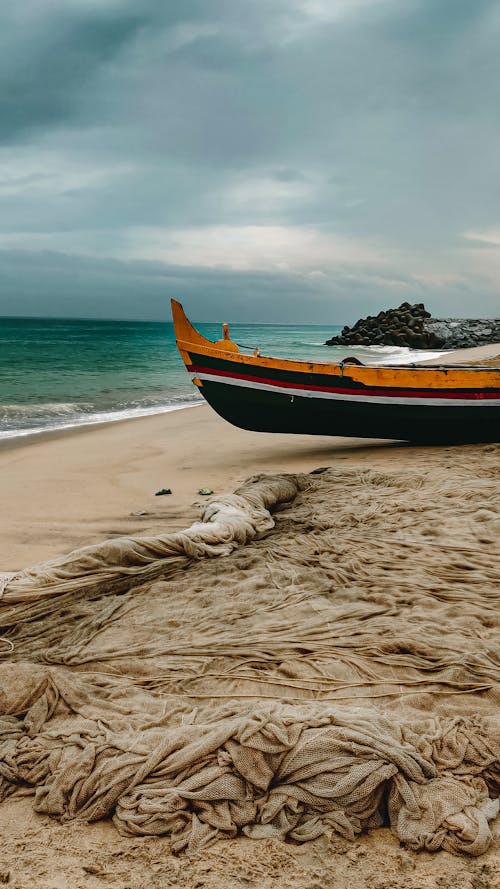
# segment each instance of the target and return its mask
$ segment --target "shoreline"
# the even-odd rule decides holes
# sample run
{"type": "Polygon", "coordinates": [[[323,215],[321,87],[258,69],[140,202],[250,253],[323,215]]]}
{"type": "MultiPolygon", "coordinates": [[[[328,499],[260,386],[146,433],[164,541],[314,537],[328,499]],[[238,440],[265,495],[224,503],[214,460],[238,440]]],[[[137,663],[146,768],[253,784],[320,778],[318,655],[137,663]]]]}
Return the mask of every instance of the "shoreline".
{"type": "Polygon", "coordinates": [[[119,417],[115,419],[99,420],[78,424],[23,432],[4,438],[0,437],[0,451],[15,450],[24,446],[28,446],[47,441],[59,440],[79,434],[83,434],[116,425],[120,425],[178,412],[189,408],[202,407],[205,403],[203,399],[195,402],[167,408],[145,414],[141,414],[137,416],[119,417]]]}
{"type": "MultiPolygon", "coordinates": [[[[32,444],[36,442],[46,441],[94,429],[104,428],[110,425],[127,423],[133,421],[178,412],[189,408],[201,406],[206,403],[202,399],[194,402],[171,405],[160,406],[156,409],[145,409],[145,413],[129,416],[109,416],[105,419],[95,419],[46,429],[38,427],[28,430],[19,430],[0,438],[0,452],[6,450],[32,444]]],[[[449,357],[451,361],[445,361],[444,365],[462,364],[470,360],[477,362],[482,360],[490,362],[498,357],[500,364],[500,342],[482,346],[456,350],[448,350],[440,353],[438,358],[424,358],[408,363],[410,367],[417,364],[433,366],[443,366],[439,357],[449,357]]]]}
{"type": "Polygon", "coordinates": [[[230,492],[251,475],[269,472],[308,472],[313,469],[377,447],[386,452],[395,446],[388,441],[248,432],[232,426],[220,418],[207,404],[201,403],[197,411],[179,410],[155,415],[7,440],[0,447],[0,470],[4,500],[10,505],[0,518],[0,573],[14,571],[63,554],[73,549],[113,537],[165,533],[186,527],[199,518],[204,499],[198,495],[199,488],[210,487],[216,493],[230,492]],[[172,488],[172,495],[155,496],[161,488],[172,488]]]}
{"type": "MultiPolygon", "coordinates": [[[[204,501],[198,490],[207,487],[220,494],[233,491],[250,476],[263,473],[306,473],[323,466],[369,463],[385,470],[395,461],[408,466],[423,459],[430,450],[398,441],[252,432],[236,428],[220,418],[205,402],[188,405],[199,409],[195,411],[182,408],[144,416],[54,430],[0,440],[0,470],[4,500],[9,505],[0,518],[0,572],[15,571],[61,555],[79,547],[114,537],[165,533],[182,529],[198,519],[204,501]],[[172,495],[154,496],[162,488],[171,488],[172,495]]],[[[500,352],[498,345],[454,353],[454,361],[483,359],[500,352]]]]}
{"type": "MultiPolygon", "coordinates": [[[[419,684],[410,699],[408,684],[423,661],[438,673],[423,673],[426,691],[447,670],[435,710],[442,716],[443,700],[454,719],[487,710],[494,643],[493,596],[486,573],[496,550],[500,515],[497,505],[499,444],[428,447],[397,441],[246,432],[225,422],[203,401],[198,411],[178,410],[0,440],[0,472],[6,509],[0,518],[0,573],[26,568],[86,545],[121,536],[157,536],[180,531],[198,519],[206,500],[196,492],[207,485],[217,494],[231,492],[252,475],[303,472],[330,466],[332,471],[310,477],[303,502],[277,516],[277,535],[267,551],[265,537],[253,549],[179,570],[176,582],[138,585],[132,602],[105,614],[95,633],[98,598],[90,598],[80,611],[54,602],[47,636],[38,614],[31,623],[21,611],[20,647],[26,626],[34,641],[31,655],[19,650],[7,664],[5,687],[14,694],[26,679],[36,691],[38,670],[66,676],[65,690],[93,675],[101,689],[110,676],[123,679],[121,703],[133,698],[151,680],[162,715],[146,707],[148,727],[199,721],[198,712],[210,697],[218,709],[227,691],[268,708],[281,695],[300,696],[299,707],[314,693],[315,707],[350,696],[353,707],[370,706],[370,734],[379,709],[392,722],[413,701],[418,722],[435,716],[419,684]],[[200,669],[176,654],[194,643],[203,652],[214,646],[215,657],[200,669]],[[370,675],[388,679],[388,688],[351,673],[373,651],[370,675]],[[62,659],[66,640],[70,645],[90,645],[88,658],[62,659]],[[320,644],[299,686],[293,664],[305,664],[307,633],[312,652],[320,644]],[[234,641],[239,676],[229,666],[219,641],[234,641]],[[326,633],[341,652],[329,661],[321,633],[326,633]],[[276,666],[254,655],[258,648],[275,652],[276,666]],[[161,487],[172,487],[172,496],[154,496],[161,487]],[[241,670],[241,643],[250,655],[241,670]],[[320,692],[309,685],[319,674],[320,692]],[[166,654],[156,647],[159,639],[167,644],[166,654]],[[489,671],[480,686],[480,668],[489,671]]],[[[478,872],[496,874],[499,862],[499,823],[491,822],[493,843],[481,858],[407,850],[386,826],[348,840],[338,834],[301,844],[238,836],[190,857],[173,858],[167,836],[120,836],[111,821],[66,821],[34,811],[31,797],[12,795],[0,806],[0,824],[5,840],[4,870],[12,884],[37,886],[86,887],[95,879],[122,886],[132,864],[144,884],[230,888],[233,873],[254,887],[284,871],[283,885],[306,889],[311,885],[421,889],[475,882],[478,872]]],[[[72,755],[78,722],[65,750],[72,755]]],[[[127,739],[134,724],[127,714],[127,739]]],[[[95,759],[94,738],[86,729],[95,759]]]]}

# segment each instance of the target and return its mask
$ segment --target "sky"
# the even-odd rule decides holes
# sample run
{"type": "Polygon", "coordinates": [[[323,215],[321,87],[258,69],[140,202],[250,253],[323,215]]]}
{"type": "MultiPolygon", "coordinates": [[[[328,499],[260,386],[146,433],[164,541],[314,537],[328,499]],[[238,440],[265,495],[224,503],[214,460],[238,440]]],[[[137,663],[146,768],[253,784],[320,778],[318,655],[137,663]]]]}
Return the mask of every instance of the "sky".
{"type": "Polygon", "coordinates": [[[493,0],[143,0],[17,0],[0,11],[0,315],[167,319],[169,296],[180,299],[193,320],[343,323],[404,301],[423,302],[436,316],[500,316],[500,4],[493,0]]]}

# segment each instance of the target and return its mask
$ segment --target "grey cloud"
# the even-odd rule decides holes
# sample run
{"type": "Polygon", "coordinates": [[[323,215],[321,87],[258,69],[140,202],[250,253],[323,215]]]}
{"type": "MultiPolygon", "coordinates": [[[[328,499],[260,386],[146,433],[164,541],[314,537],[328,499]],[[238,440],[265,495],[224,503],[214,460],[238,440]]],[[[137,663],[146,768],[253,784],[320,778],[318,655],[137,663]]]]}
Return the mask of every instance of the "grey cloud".
{"type": "MultiPolygon", "coordinates": [[[[126,230],[146,225],[167,230],[218,225],[295,225],[380,244],[389,253],[406,255],[406,263],[386,272],[424,300],[443,307],[464,304],[472,287],[488,313],[495,297],[472,273],[467,280],[452,258],[467,230],[500,226],[499,199],[500,166],[498,105],[500,17],[496,0],[388,0],[346,7],[346,15],[315,22],[295,0],[181,0],[86,4],[56,0],[20,0],[0,30],[1,116],[4,144],[37,152],[49,151],[104,172],[99,181],[38,194],[28,172],[16,195],[0,192],[0,233],[75,233],[100,239],[101,252],[115,253],[126,230]],[[259,180],[303,186],[282,202],[232,200],[234,188],[259,180]],[[455,281],[437,291],[415,282],[418,263],[438,264],[438,253],[445,257],[455,281]]],[[[380,270],[366,267],[342,270],[313,285],[305,277],[265,276],[265,301],[287,310],[286,280],[294,294],[300,286],[319,312],[327,312],[328,298],[350,318],[349,304],[369,309],[394,297],[390,288],[384,296],[380,270]]],[[[79,266],[90,292],[80,300],[92,302],[91,288],[100,280],[110,313],[115,310],[112,276],[127,290],[124,267],[110,264],[105,274],[88,260],[79,266]]],[[[221,273],[220,288],[230,279],[258,307],[254,274],[221,273]]],[[[33,255],[20,272],[19,288],[33,286],[33,255]]],[[[213,271],[199,271],[217,306],[213,271]]],[[[48,311],[59,297],[47,286],[44,297],[48,311]]],[[[54,278],[54,289],[65,287],[60,270],[54,278]]],[[[247,312],[245,300],[239,301],[239,311],[247,312]]]]}
{"type": "MultiPolygon", "coordinates": [[[[228,317],[240,320],[297,321],[304,317],[304,306],[310,319],[325,317],[324,295],[321,284],[295,276],[254,272],[246,273],[198,268],[169,267],[156,263],[98,260],[48,252],[9,251],[0,256],[0,314],[45,316],[47,300],[51,302],[52,314],[64,317],[93,317],[142,318],[146,320],[170,320],[169,298],[174,297],[183,299],[193,318],[210,321],[228,317]],[[274,303],[273,316],[269,314],[269,301],[274,303]],[[283,305],[286,301],[286,318],[283,317],[283,305]]],[[[326,309],[329,316],[331,308],[326,309]]]]}
{"type": "Polygon", "coordinates": [[[98,70],[113,59],[147,21],[145,17],[127,9],[118,14],[112,9],[96,13],[90,18],[81,12],[71,17],[69,9],[60,8],[56,14],[48,15],[41,28],[39,19],[31,23],[29,15],[4,28],[1,44],[0,140],[9,142],[24,132],[47,125],[53,125],[77,116],[80,102],[98,70]]]}
{"type": "MultiPolygon", "coordinates": [[[[279,323],[348,323],[377,306],[389,307],[404,300],[419,301],[426,296],[425,286],[404,275],[395,281],[369,265],[358,267],[355,274],[348,268],[340,269],[334,277],[322,279],[284,273],[244,272],[196,267],[189,268],[150,262],[125,262],[48,252],[15,251],[0,251],[0,315],[46,316],[49,303],[52,315],[63,317],[109,317],[151,320],[170,320],[169,298],[174,297],[183,301],[191,317],[201,321],[228,320],[253,322],[264,321],[279,323]]],[[[468,285],[461,285],[456,292],[457,314],[467,315],[466,310],[473,300],[476,307],[483,299],[484,315],[494,315],[496,297],[480,280],[476,279],[468,285]]],[[[429,304],[434,313],[445,315],[447,302],[446,294],[432,298],[429,304]]]]}

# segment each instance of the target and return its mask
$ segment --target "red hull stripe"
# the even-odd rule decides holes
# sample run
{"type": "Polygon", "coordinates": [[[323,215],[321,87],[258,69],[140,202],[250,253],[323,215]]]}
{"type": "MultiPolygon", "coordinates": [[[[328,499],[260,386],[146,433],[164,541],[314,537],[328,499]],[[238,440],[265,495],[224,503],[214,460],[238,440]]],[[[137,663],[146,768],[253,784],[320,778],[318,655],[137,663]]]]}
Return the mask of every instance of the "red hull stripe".
{"type": "Polygon", "coordinates": [[[467,391],[416,389],[396,389],[387,387],[379,388],[374,387],[362,388],[332,387],[281,381],[218,369],[206,368],[196,365],[186,365],[189,372],[245,381],[288,389],[323,392],[343,395],[364,396],[376,396],[399,397],[421,399],[439,399],[478,400],[489,399],[500,400],[500,391],[481,391],[475,390],[467,391]]]}

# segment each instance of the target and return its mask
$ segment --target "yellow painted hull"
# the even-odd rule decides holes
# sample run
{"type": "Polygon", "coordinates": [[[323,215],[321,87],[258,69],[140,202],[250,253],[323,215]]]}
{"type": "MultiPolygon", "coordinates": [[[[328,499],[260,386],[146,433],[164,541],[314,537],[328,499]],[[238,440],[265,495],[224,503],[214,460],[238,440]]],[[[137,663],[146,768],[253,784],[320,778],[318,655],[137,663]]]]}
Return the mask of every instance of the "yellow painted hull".
{"type": "Polygon", "coordinates": [[[186,367],[199,391],[221,416],[238,426],[259,431],[406,439],[417,441],[500,441],[500,367],[484,366],[370,366],[345,363],[307,362],[243,354],[228,337],[216,343],[207,340],[190,324],[180,304],[172,300],[172,311],[178,348],[186,367]]]}

